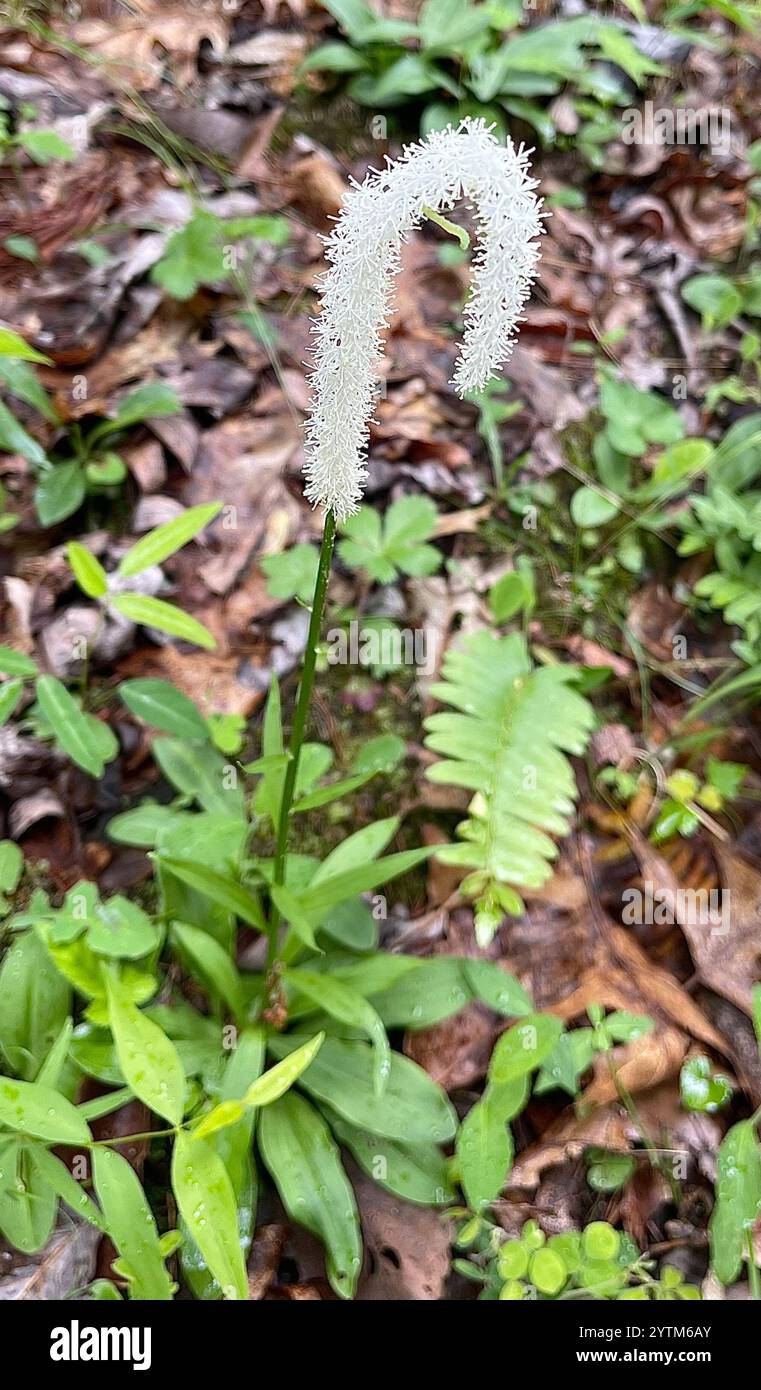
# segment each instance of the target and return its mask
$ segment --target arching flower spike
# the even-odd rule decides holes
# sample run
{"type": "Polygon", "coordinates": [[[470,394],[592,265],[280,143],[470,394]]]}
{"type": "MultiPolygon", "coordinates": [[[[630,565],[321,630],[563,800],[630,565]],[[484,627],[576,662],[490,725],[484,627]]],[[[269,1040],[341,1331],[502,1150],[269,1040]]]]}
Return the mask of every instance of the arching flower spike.
{"type": "Polygon", "coordinates": [[[427,208],[441,213],[463,198],[475,206],[479,245],[473,268],[473,286],[465,311],[465,331],[452,383],[460,395],[480,389],[509,356],[538,262],[542,215],[524,149],[500,143],[481,119],[465,118],[456,130],[450,127],[405,150],[403,157],[350,189],[333,233],[326,240],[326,256],[332,265],[321,286],[322,312],[312,328],[315,336],[312,410],[307,428],[306,497],[333,512],[339,522],[356,511],[367,474],[366,455],[370,419],[378,390],[378,374],[383,352],[383,340],[405,237],[422,222],[427,208]]]}

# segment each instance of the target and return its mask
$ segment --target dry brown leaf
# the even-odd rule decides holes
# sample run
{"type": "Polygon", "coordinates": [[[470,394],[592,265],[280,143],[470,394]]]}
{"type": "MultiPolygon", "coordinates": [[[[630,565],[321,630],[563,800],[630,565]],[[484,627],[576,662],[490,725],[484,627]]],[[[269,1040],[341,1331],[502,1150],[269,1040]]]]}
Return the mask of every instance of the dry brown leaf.
{"type": "Polygon", "coordinates": [[[356,1301],[435,1301],[441,1299],[450,1266],[451,1224],[436,1210],[404,1202],[386,1191],[350,1164],[351,1177],[359,1209],[365,1248],[365,1262],[357,1290],[356,1301]]]}
{"type": "Polygon", "coordinates": [[[683,1033],[673,1027],[659,1027],[614,1052],[615,1079],[602,1058],[598,1060],[595,1068],[596,1076],[583,1092],[583,1104],[599,1105],[615,1099],[620,1093],[619,1088],[624,1087],[632,1096],[653,1088],[663,1081],[676,1076],[688,1049],[688,1040],[683,1033]]]}
{"type": "Polygon", "coordinates": [[[62,1301],[89,1283],[95,1271],[95,1255],[102,1234],[90,1224],[67,1222],[66,1227],[55,1232],[44,1249],[31,1257],[24,1257],[25,1263],[0,1279],[0,1301],[62,1301]]]}

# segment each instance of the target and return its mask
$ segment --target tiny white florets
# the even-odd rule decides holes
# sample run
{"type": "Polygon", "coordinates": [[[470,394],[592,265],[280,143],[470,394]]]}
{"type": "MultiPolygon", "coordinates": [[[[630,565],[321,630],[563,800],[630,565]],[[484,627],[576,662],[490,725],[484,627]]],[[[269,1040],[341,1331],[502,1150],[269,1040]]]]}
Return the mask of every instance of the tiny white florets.
{"type": "Polygon", "coordinates": [[[306,497],[334,512],[339,522],[356,511],[367,475],[366,452],[388,317],[405,238],[424,218],[423,209],[448,210],[461,198],[474,204],[479,246],[473,265],[472,290],[465,309],[465,331],[452,383],[460,395],[483,388],[493,372],[508,359],[539,258],[537,238],[543,230],[541,208],[524,149],[500,143],[481,119],[465,118],[458,127],[432,133],[424,142],[405,148],[402,158],[350,188],[335,229],[326,242],[326,259],[332,264],[321,286],[321,314],[312,327],[315,338],[311,414],[307,426],[306,497]]]}

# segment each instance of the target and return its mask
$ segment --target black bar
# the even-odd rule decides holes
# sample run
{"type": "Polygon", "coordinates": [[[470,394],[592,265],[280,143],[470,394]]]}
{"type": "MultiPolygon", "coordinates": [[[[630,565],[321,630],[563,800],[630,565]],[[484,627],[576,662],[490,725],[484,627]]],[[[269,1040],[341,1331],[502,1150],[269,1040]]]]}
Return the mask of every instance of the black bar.
{"type": "Polygon", "coordinates": [[[574,1375],[601,1372],[609,1377],[620,1368],[655,1372],[727,1370],[753,1354],[758,1335],[758,1308],[751,1302],[526,1301],[486,1306],[473,1301],[432,1305],[300,1302],[297,1307],[286,1298],[259,1303],[154,1303],[44,1302],[0,1303],[0,1331],[7,1356],[13,1344],[22,1356],[25,1372],[43,1371],[52,1386],[62,1377],[102,1373],[146,1377],[189,1372],[195,1381],[216,1366],[215,1379],[242,1376],[246,1367],[280,1366],[279,1380],[292,1384],[294,1370],[341,1364],[347,1380],[365,1373],[369,1352],[375,1380],[386,1362],[389,1375],[397,1376],[403,1364],[407,1383],[418,1375],[429,1382],[435,1362],[451,1373],[450,1357],[491,1372],[532,1366],[542,1374],[574,1375]],[[399,1323],[408,1348],[404,1353],[394,1330],[399,1323]],[[125,1333],[110,1333],[101,1346],[101,1329],[125,1329],[125,1333]],[[289,1334],[297,1325],[304,1335],[295,1339],[289,1334]],[[134,1328],[138,1339],[125,1335],[134,1328]]]}

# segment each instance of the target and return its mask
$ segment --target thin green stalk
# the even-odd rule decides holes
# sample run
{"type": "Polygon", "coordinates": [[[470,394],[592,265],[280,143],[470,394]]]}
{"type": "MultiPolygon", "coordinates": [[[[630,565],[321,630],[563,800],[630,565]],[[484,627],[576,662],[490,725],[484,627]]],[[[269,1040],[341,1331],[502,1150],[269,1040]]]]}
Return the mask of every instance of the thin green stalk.
{"type": "MultiPolygon", "coordinates": [[[[301,751],[305,734],[315,675],[316,661],[331,565],[336,528],[335,514],[328,510],[325,519],[306,646],[289,745],[289,760],[286,766],[279,811],[274,869],[274,883],[281,886],[284,882],[289,826],[301,751]]],[[[268,965],[272,965],[276,954],[279,914],[273,903],[270,927],[270,947],[268,965]]]]}

